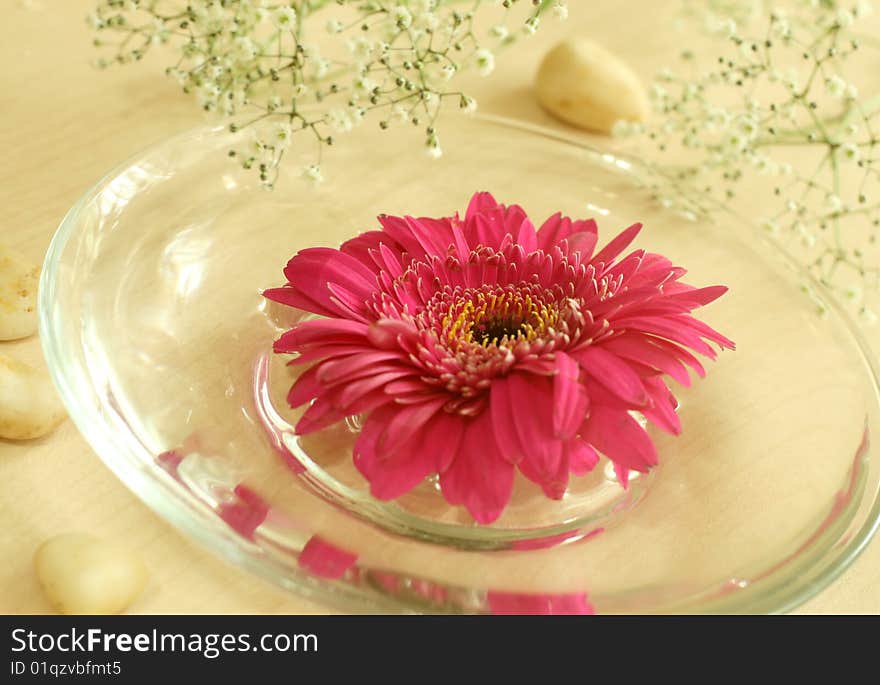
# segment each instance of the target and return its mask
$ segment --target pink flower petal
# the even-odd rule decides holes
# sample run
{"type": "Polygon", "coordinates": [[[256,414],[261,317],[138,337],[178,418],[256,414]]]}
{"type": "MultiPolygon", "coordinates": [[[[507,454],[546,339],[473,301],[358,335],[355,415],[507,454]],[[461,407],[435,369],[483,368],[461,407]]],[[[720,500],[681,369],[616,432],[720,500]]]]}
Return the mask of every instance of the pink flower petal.
{"type": "Polygon", "coordinates": [[[683,302],[691,309],[706,305],[712,302],[720,297],[728,291],[727,286],[709,286],[704,288],[694,289],[669,295],[667,299],[683,302]]]}
{"type": "Polygon", "coordinates": [[[516,427],[517,417],[514,404],[510,396],[509,379],[503,378],[495,380],[492,384],[490,392],[490,410],[494,432],[501,456],[510,463],[517,464],[524,456],[526,450],[520,442],[516,427]]]}
{"type": "Polygon", "coordinates": [[[314,365],[301,374],[294,383],[287,396],[287,403],[292,408],[298,407],[315,398],[321,390],[321,384],[318,380],[318,365],[314,365]]]}
{"type": "Polygon", "coordinates": [[[597,234],[592,232],[581,231],[573,233],[566,239],[567,245],[567,254],[572,255],[579,254],[581,262],[590,260],[598,240],[597,234]]]}
{"type": "Polygon", "coordinates": [[[518,466],[523,475],[550,491],[557,492],[567,484],[567,465],[564,458],[562,441],[554,434],[554,421],[553,384],[552,380],[520,374],[514,374],[508,377],[509,399],[515,419],[513,426],[508,426],[507,431],[515,430],[524,453],[522,460],[518,462],[518,466]]]}
{"type": "Polygon", "coordinates": [[[410,366],[402,367],[401,363],[403,360],[400,352],[393,350],[375,350],[366,347],[363,352],[359,354],[331,359],[320,365],[319,379],[322,383],[331,384],[342,381],[349,381],[367,375],[383,371],[398,369],[406,370],[412,373],[417,372],[410,366]]]}
{"type": "Polygon", "coordinates": [[[388,236],[389,240],[401,246],[408,260],[414,260],[423,259],[426,254],[425,249],[419,241],[412,233],[410,228],[404,218],[387,215],[380,215],[378,219],[383,228],[384,233],[388,236]]]}
{"type": "Polygon", "coordinates": [[[568,248],[566,255],[579,250],[585,259],[588,259],[596,243],[598,231],[598,227],[593,219],[585,220],[572,220],[558,212],[545,221],[537,232],[537,240],[538,248],[548,253],[552,247],[559,245],[567,240],[568,248]]]}
{"type": "Polygon", "coordinates": [[[354,291],[361,292],[368,296],[375,288],[376,281],[374,272],[356,258],[332,248],[315,247],[301,250],[290,260],[284,270],[288,282],[319,301],[321,300],[312,293],[313,288],[323,288],[327,282],[335,282],[343,285],[354,291]]]}
{"type": "Polygon", "coordinates": [[[497,210],[491,213],[475,215],[469,224],[472,228],[473,239],[470,241],[473,246],[483,246],[495,248],[499,247],[503,239],[507,234],[507,228],[504,222],[504,215],[501,210],[497,210]]]}
{"type": "Polygon", "coordinates": [[[424,442],[422,447],[434,461],[434,471],[440,473],[447,470],[457,455],[463,436],[467,420],[458,415],[438,411],[432,418],[424,433],[424,442]]]}
{"type": "Polygon", "coordinates": [[[599,462],[599,456],[593,447],[580,438],[576,438],[567,442],[564,447],[565,453],[571,472],[578,476],[581,476],[592,471],[599,462]]]}
{"type": "Polygon", "coordinates": [[[275,352],[288,353],[297,352],[310,345],[339,344],[364,344],[369,329],[367,325],[361,322],[342,319],[325,319],[300,322],[281,336],[274,346],[275,352]]]}
{"type": "Polygon", "coordinates": [[[552,444],[552,452],[548,458],[540,459],[531,458],[528,456],[518,463],[518,468],[524,477],[540,486],[545,495],[549,498],[557,500],[563,497],[568,486],[570,466],[567,460],[567,454],[561,442],[555,441],[552,444]]]}
{"type": "Polygon", "coordinates": [[[645,472],[652,466],[657,465],[657,455],[656,448],[645,430],[625,411],[609,409],[599,405],[594,405],[591,410],[591,414],[584,427],[584,437],[596,448],[617,464],[632,470],[645,472]]]}
{"type": "Polygon", "coordinates": [[[382,269],[388,272],[391,278],[396,278],[402,275],[404,270],[402,260],[402,255],[397,251],[390,248],[384,243],[380,243],[378,250],[371,253],[374,262],[382,269]],[[378,257],[375,255],[378,251],[378,257]]]}
{"type": "Polygon", "coordinates": [[[443,495],[452,504],[463,504],[478,523],[489,524],[496,520],[509,502],[513,487],[514,467],[500,456],[487,411],[467,423],[458,454],[447,470],[440,474],[440,483],[443,495]]]}
{"type": "Polygon", "coordinates": [[[264,297],[273,301],[287,306],[325,316],[338,316],[338,309],[330,303],[316,300],[302,292],[300,289],[287,285],[283,287],[267,289],[262,293],[264,297]]]}
{"type": "Polygon", "coordinates": [[[355,293],[341,285],[331,282],[327,282],[326,287],[330,294],[329,301],[336,306],[339,311],[350,318],[366,322],[369,321],[369,312],[367,304],[362,293],[355,293]]]}
{"type": "Polygon", "coordinates": [[[400,257],[401,249],[387,234],[380,230],[375,230],[362,233],[340,245],[340,251],[355,258],[371,271],[377,274],[381,267],[375,261],[372,254],[379,250],[380,246],[384,246],[384,249],[392,252],[400,257]]]}
{"type": "Polygon", "coordinates": [[[402,337],[411,337],[416,335],[416,331],[413,325],[409,322],[397,319],[380,319],[372,324],[368,329],[367,336],[370,342],[373,345],[381,349],[392,350],[400,350],[401,346],[400,342],[402,337]]]}
{"type": "Polygon", "coordinates": [[[652,343],[650,337],[627,333],[602,343],[602,347],[615,355],[644,364],[667,374],[686,387],[691,385],[691,380],[686,368],[677,357],[664,350],[652,343]]]}
{"type": "Polygon", "coordinates": [[[652,401],[651,406],[641,409],[644,416],[652,423],[670,434],[677,435],[681,433],[681,421],[675,410],[677,406],[676,400],[663,381],[658,378],[647,378],[644,382],[652,401]]]}
{"type": "Polygon", "coordinates": [[[380,390],[382,394],[389,395],[388,400],[392,401],[394,392],[389,394],[389,387],[396,381],[411,374],[413,370],[400,369],[374,373],[343,383],[341,391],[336,398],[335,403],[338,408],[351,412],[350,407],[366,396],[380,390]]]}
{"type": "Polygon", "coordinates": [[[460,426],[451,426],[442,412],[425,424],[418,424],[410,434],[398,442],[381,444],[382,437],[387,433],[389,424],[401,415],[401,409],[396,406],[386,406],[374,412],[367,418],[355,447],[355,465],[370,483],[372,495],[382,500],[392,500],[404,494],[436,472],[439,462],[448,462],[452,457],[448,452],[455,449],[460,432],[441,436],[438,429],[445,431],[460,426]]]}
{"type": "Polygon", "coordinates": [[[379,439],[377,447],[378,451],[385,451],[390,446],[406,442],[415,434],[420,431],[445,404],[449,400],[444,396],[435,396],[417,404],[394,407],[394,414],[386,421],[385,428],[379,439]]]}
{"type": "Polygon", "coordinates": [[[419,242],[426,254],[431,255],[446,256],[448,249],[454,242],[450,223],[448,219],[439,221],[428,219],[416,219],[407,215],[404,220],[411,233],[419,242]]]}
{"type": "Polygon", "coordinates": [[[499,206],[494,197],[489,192],[477,192],[472,197],[469,202],[466,212],[465,217],[466,222],[470,221],[473,217],[479,214],[485,214],[499,206]]]}
{"type": "Polygon", "coordinates": [[[565,440],[574,436],[586,416],[589,405],[589,399],[585,389],[580,380],[580,368],[577,362],[567,354],[560,352],[555,355],[557,372],[553,379],[553,428],[555,437],[565,440]]]}
{"type": "Polygon", "coordinates": [[[652,334],[686,346],[706,356],[714,359],[718,355],[708,344],[703,341],[699,333],[694,331],[672,317],[658,316],[649,316],[645,317],[633,316],[616,321],[616,326],[621,330],[639,331],[652,334]]]}
{"type": "Polygon", "coordinates": [[[597,264],[601,263],[607,266],[614,259],[630,245],[642,229],[642,223],[636,223],[623,231],[609,242],[606,246],[592,257],[591,264],[597,264]]]}
{"type": "Polygon", "coordinates": [[[651,344],[665,351],[693,369],[700,377],[705,377],[706,373],[705,369],[696,357],[680,346],[676,344],[663,339],[650,336],[644,336],[649,340],[651,344]]]}
{"type": "Polygon", "coordinates": [[[622,400],[635,407],[641,407],[646,405],[649,400],[641,378],[619,357],[606,350],[600,345],[593,345],[573,353],[585,372],[622,400]]]}
{"type": "MultiPolygon", "coordinates": [[[[527,218],[523,211],[523,218],[519,224],[515,234],[512,235],[516,243],[522,246],[526,252],[538,250],[537,236],[535,228],[531,221],[527,218]]],[[[513,219],[514,224],[517,219],[513,219]]]]}

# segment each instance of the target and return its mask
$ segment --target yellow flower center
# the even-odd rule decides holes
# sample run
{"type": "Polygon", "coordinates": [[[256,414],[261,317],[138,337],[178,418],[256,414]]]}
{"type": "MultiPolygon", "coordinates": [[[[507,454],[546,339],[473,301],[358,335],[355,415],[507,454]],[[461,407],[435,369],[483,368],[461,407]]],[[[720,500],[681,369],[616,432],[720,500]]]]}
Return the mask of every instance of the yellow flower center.
{"type": "Polygon", "coordinates": [[[487,292],[482,290],[468,292],[451,306],[442,320],[442,328],[446,342],[454,347],[466,343],[476,343],[483,347],[512,345],[521,341],[532,342],[556,326],[561,316],[554,303],[549,305],[534,298],[531,292],[511,288],[487,292]]]}

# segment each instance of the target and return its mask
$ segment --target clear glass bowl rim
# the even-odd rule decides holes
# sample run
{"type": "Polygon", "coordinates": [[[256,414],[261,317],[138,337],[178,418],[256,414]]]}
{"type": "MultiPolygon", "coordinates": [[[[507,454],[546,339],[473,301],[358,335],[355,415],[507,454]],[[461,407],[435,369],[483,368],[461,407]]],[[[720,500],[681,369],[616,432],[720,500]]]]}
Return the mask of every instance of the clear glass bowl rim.
{"type": "MultiPolygon", "coordinates": [[[[349,611],[408,611],[406,607],[389,599],[386,603],[337,583],[323,581],[305,582],[291,576],[290,568],[272,559],[249,554],[241,541],[220,528],[204,511],[199,511],[168,481],[152,477],[135,456],[117,443],[90,384],[93,397],[83,398],[83,385],[78,379],[82,374],[65,350],[67,337],[64,329],[72,325],[59,308],[57,299],[62,255],[77,231],[82,210],[108,183],[138,160],[160,149],[194,139],[226,133],[226,127],[205,125],[193,128],[160,140],[140,150],[108,171],[83,194],[65,214],[48,247],[40,279],[38,300],[39,334],[50,375],[74,424],[104,464],[140,499],[162,518],[212,553],[301,596],[349,611]]],[[[787,613],[814,597],[838,578],[864,550],[880,526],[880,492],[880,487],[872,493],[874,500],[867,518],[833,559],[820,558],[795,582],[771,584],[747,606],[739,607],[722,602],[707,607],[710,612],[787,613]]],[[[760,236],[789,266],[797,271],[846,324],[867,365],[875,399],[880,395],[880,370],[870,345],[857,324],[826,287],[816,279],[782,246],[770,237],[760,236]]],[[[631,169],[645,168],[644,164],[630,155],[608,152],[561,131],[506,117],[481,113],[473,117],[483,123],[541,137],[578,148],[606,163],[623,162],[631,169]]],[[[746,230],[755,230],[751,222],[728,206],[718,205],[717,211],[746,230]]]]}

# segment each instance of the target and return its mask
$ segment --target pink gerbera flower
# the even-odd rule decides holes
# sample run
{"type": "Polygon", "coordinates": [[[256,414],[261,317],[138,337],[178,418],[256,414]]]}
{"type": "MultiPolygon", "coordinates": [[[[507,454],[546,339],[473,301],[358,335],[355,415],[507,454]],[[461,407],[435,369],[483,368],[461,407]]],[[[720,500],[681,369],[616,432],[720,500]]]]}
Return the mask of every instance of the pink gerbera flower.
{"type": "Polygon", "coordinates": [[[464,505],[479,523],[494,522],[509,502],[516,468],[552,498],[562,498],[570,477],[591,471],[602,453],[613,461],[624,484],[630,470],[645,472],[657,463],[656,448],[633,412],[674,435],[680,432],[677,403],[662,377],[666,374],[686,386],[691,382],[687,366],[703,377],[704,369],[689,349],[714,359],[716,353],[706,340],[731,349],[734,343],[690,315],[691,311],[720,297],[727,289],[721,285],[697,289],[680,281],[685,272],[660,255],[637,250],[618,260],[642,227],[635,223],[596,253],[597,227],[593,220],[573,220],[556,213],[537,230],[521,207],[500,205],[489,193],[476,193],[462,218],[378,217],[383,229],[364,233],[336,248],[308,248],[291,258],[284,271],[288,284],[265,292],[269,299],[325,317],[299,323],[275,342],[275,352],[298,354],[292,364],[311,364],[292,387],[287,399],[292,408],[312,402],[295,427],[298,434],[311,433],[351,415],[366,415],[354,452],[355,463],[378,499],[393,500],[435,473],[447,502],[464,505]]]}

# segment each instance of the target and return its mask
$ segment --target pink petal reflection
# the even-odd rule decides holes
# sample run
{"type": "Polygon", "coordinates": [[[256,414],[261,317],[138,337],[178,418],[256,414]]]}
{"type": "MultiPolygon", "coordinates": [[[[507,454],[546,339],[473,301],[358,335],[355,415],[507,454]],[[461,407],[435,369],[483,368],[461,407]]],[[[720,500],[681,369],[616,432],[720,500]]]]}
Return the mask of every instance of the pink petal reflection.
{"type": "Polygon", "coordinates": [[[487,595],[487,602],[491,613],[497,615],[595,615],[595,610],[588,600],[586,593],[550,594],[509,593],[489,591],[487,595]]]}
{"type": "Polygon", "coordinates": [[[243,484],[238,484],[233,491],[235,497],[234,501],[222,503],[218,508],[218,514],[229,526],[245,537],[251,539],[257,527],[261,525],[268,515],[270,507],[258,494],[243,484]]]}
{"type": "Polygon", "coordinates": [[[178,451],[171,449],[156,456],[156,460],[163,469],[172,475],[176,475],[178,468],[184,459],[184,455],[178,451]]]}
{"type": "Polygon", "coordinates": [[[329,579],[337,580],[342,578],[345,574],[355,563],[357,559],[357,555],[348,552],[324,540],[316,535],[311,537],[301,551],[298,562],[300,567],[315,575],[329,579]]]}

